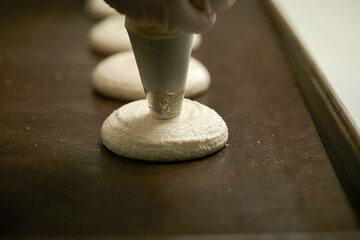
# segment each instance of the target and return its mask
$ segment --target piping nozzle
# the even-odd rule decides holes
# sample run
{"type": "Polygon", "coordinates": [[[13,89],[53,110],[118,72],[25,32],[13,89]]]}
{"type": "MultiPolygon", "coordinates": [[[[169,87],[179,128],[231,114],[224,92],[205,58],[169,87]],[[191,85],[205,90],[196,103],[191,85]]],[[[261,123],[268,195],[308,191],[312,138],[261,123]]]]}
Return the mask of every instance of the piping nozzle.
{"type": "Polygon", "coordinates": [[[151,116],[157,119],[168,119],[176,117],[180,115],[182,106],[192,46],[193,34],[181,34],[169,32],[163,32],[156,29],[140,26],[134,21],[127,17],[125,23],[133,49],[141,79],[150,110],[151,116]]]}
{"type": "Polygon", "coordinates": [[[179,116],[181,112],[182,104],[184,95],[184,91],[183,91],[176,93],[151,92],[146,92],[146,96],[148,103],[151,115],[155,118],[158,119],[170,119],[179,116]]]}

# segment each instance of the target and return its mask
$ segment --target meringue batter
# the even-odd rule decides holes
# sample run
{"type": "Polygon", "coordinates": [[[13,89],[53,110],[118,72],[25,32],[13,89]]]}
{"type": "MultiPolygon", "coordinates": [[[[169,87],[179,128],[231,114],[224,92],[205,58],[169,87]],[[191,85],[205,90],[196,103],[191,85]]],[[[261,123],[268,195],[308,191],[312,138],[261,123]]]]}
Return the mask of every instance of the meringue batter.
{"type": "Polygon", "coordinates": [[[140,100],[129,103],[114,111],[104,122],[101,131],[101,136],[103,143],[108,149],[121,156],[136,159],[151,161],[174,161],[194,159],[206,156],[219,150],[226,144],[228,137],[228,129],[223,119],[213,110],[195,101],[184,99],[182,111],[180,116],[169,120],[159,120],[155,119],[150,115],[148,105],[146,100],[140,100]]]}
{"type": "Polygon", "coordinates": [[[118,12],[107,4],[104,0],[87,0],[85,6],[85,8],[89,15],[95,18],[99,19],[110,16],[116,14],[118,14],[118,12]]]}
{"type": "MultiPolygon", "coordinates": [[[[125,26],[125,15],[116,14],[105,19],[96,24],[90,29],[89,36],[89,40],[90,46],[94,49],[99,52],[107,55],[131,49],[131,44],[125,26]]],[[[199,47],[201,43],[201,35],[194,35],[193,46],[193,50],[199,47]]]]}
{"type": "MultiPolygon", "coordinates": [[[[145,96],[140,77],[137,67],[134,55],[132,51],[127,51],[125,52],[116,54],[105,59],[97,65],[93,72],[92,79],[94,88],[100,93],[113,98],[125,100],[136,100],[145,98],[145,96]]],[[[185,91],[185,97],[192,97],[202,93],[207,90],[210,84],[210,74],[204,65],[194,58],[191,57],[189,65],[188,76],[185,91]]]]}

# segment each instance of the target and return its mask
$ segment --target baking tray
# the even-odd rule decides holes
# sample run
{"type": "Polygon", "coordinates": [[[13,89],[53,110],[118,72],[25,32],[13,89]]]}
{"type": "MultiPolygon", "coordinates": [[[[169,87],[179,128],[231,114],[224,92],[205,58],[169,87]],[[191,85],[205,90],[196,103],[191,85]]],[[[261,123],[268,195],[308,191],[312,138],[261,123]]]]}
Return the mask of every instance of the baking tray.
{"type": "Polygon", "coordinates": [[[88,30],[95,22],[85,15],[83,1],[64,0],[60,1],[33,0],[1,1],[0,16],[0,181],[0,236],[5,237],[85,237],[121,237],[125,239],[314,239],[355,239],[359,237],[357,216],[334,170],[319,134],[290,67],[287,53],[261,3],[253,0],[238,1],[231,10],[220,15],[216,25],[203,36],[203,45],[193,55],[209,69],[212,79],[211,88],[196,100],[216,110],[228,124],[230,136],[227,147],[212,155],[199,160],[172,164],[148,163],[119,157],[102,146],[99,134],[102,123],[111,112],[126,103],[102,97],[94,92],[90,83],[92,69],[105,57],[91,51],[87,43],[88,30]]]}

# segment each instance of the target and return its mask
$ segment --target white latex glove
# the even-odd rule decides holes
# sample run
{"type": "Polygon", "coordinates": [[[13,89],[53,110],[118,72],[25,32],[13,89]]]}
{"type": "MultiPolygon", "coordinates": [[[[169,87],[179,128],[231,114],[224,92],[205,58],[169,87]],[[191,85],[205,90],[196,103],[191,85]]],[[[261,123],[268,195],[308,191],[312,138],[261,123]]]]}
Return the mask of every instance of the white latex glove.
{"type": "Polygon", "coordinates": [[[168,32],[200,33],[210,28],[215,23],[216,17],[216,13],[228,9],[234,4],[236,0],[105,0],[107,3],[121,13],[137,22],[140,26],[147,27],[156,28],[161,31],[168,32]]]}

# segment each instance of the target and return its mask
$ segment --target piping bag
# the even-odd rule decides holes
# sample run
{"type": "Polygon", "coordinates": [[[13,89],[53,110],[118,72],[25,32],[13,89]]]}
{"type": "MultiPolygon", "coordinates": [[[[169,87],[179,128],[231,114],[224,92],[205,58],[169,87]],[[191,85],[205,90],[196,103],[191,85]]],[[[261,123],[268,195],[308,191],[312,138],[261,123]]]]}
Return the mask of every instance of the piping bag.
{"type": "MultiPolygon", "coordinates": [[[[125,25],[131,42],[141,79],[150,111],[151,116],[157,119],[170,119],[180,115],[183,101],[186,82],[189,63],[191,54],[193,38],[194,34],[188,34],[172,32],[164,32],[154,28],[141,26],[135,21],[130,18],[126,17],[125,25]]],[[[204,11],[211,12],[211,7],[207,0],[190,0],[196,6],[205,6],[204,11]]]]}

